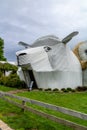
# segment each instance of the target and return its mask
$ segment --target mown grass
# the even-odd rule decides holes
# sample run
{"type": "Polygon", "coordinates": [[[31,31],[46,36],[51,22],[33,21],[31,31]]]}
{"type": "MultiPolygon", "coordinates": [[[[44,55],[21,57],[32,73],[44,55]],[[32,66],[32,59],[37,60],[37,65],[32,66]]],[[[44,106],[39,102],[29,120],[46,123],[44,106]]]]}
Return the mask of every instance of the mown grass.
{"type": "MultiPolygon", "coordinates": [[[[32,129],[39,130],[73,130],[70,128],[65,126],[51,121],[36,115],[30,112],[25,111],[24,113],[22,112],[20,108],[16,107],[15,106],[5,102],[6,101],[0,100],[0,118],[6,122],[13,128],[16,130],[34,130],[32,129]]],[[[53,92],[35,91],[29,91],[27,92],[22,92],[17,94],[17,95],[33,99],[45,102],[56,105],[68,108],[82,112],[87,113],[87,92],[81,93],[65,93],[53,92]]],[[[34,105],[28,104],[32,107],[36,109],[38,109],[50,114],[52,114],[59,117],[69,120],[70,120],[77,123],[81,125],[81,124],[87,126],[87,121],[84,121],[80,119],[74,117],[68,116],[65,114],[64,114],[50,110],[34,105]]],[[[6,86],[5,90],[7,88],[6,86]]]]}
{"type": "Polygon", "coordinates": [[[18,93],[17,95],[33,99],[41,101],[52,104],[68,108],[82,112],[87,113],[87,92],[84,92],[80,93],[82,92],[78,93],[80,92],[76,93],[58,93],[52,92],[36,91],[29,91],[31,92],[26,92],[18,93]]]}
{"type": "Polygon", "coordinates": [[[5,87],[7,86],[0,85],[0,91],[8,92],[9,91],[16,90],[18,88],[5,87]]]}
{"type": "Polygon", "coordinates": [[[1,119],[7,123],[10,127],[16,130],[73,130],[73,129],[57,123],[51,121],[46,119],[47,118],[43,118],[40,116],[38,116],[32,113],[26,111],[23,113],[20,108],[19,108],[4,101],[0,99],[0,119],[1,119]]]}
{"type": "MultiPolygon", "coordinates": [[[[17,95],[33,99],[41,101],[52,104],[59,106],[65,107],[71,109],[75,110],[80,112],[87,113],[87,92],[79,93],[61,93],[49,92],[37,91],[39,92],[35,91],[30,91],[32,92],[24,92],[17,94],[17,95]]],[[[50,114],[52,114],[59,117],[69,120],[73,122],[78,123],[78,124],[87,126],[87,121],[85,120],[84,120],[71,116],[58,112],[57,112],[50,110],[34,105],[30,105],[32,104],[29,105],[37,109],[41,110],[50,114]]]]}

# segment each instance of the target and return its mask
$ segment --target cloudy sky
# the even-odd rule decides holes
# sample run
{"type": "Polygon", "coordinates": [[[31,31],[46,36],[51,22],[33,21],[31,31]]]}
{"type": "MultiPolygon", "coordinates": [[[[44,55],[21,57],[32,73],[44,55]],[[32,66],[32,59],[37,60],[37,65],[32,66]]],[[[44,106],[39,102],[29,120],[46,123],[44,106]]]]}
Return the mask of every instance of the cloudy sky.
{"type": "Polygon", "coordinates": [[[79,31],[79,35],[78,35],[71,40],[68,45],[72,47],[74,47],[78,42],[87,40],[87,0],[0,0],[0,37],[4,39],[5,57],[6,57],[8,61],[16,61],[16,59],[15,52],[24,48],[22,47],[17,44],[19,41],[23,41],[27,43],[31,44],[38,38],[45,35],[52,34],[57,36],[61,39],[63,38],[70,33],[75,30],[79,31]]]}

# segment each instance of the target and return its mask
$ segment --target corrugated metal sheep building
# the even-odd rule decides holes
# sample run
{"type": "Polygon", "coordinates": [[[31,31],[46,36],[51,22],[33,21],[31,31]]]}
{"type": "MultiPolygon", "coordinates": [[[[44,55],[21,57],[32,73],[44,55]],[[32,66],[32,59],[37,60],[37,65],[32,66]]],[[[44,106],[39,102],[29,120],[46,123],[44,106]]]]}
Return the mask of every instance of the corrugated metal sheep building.
{"type": "Polygon", "coordinates": [[[42,89],[52,88],[50,89],[58,88],[58,89],[70,87],[70,88],[74,88],[78,86],[82,86],[82,72],[81,65],[77,57],[76,56],[67,45],[67,44],[72,38],[73,37],[78,34],[78,32],[74,32],[70,34],[62,40],[61,40],[57,37],[52,35],[48,35],[40,38],[35,41],[32,45],[29,45],[25,43],[21,42],[19,42],[19,44],[25,46],[26,49],[19,51],[16,53],[18,66],[22,68],[19,68],[18,73],[22,81],[23,79],[27,84],[28,88],[31,84],[31,83],[35,83],[32,85],[35,85],[36,84],[38,88],[44,88],[42,89]]]}

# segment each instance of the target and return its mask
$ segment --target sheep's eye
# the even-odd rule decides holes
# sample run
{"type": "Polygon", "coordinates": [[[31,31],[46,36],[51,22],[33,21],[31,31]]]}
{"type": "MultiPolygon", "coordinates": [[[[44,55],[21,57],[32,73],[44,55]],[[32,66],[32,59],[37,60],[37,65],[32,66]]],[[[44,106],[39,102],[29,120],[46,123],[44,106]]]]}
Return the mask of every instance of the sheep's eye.
{"type": "Polygon", "coordinates": [[[87,56],[87,48],[85,51],[85,52],[87,56]]]}
{"type": "Polygon", "coordinates": [[[51,50],[51,48],[47,46],[43,48],[46,50],[44,51],[49,52],[47,51],[51,50]]]}

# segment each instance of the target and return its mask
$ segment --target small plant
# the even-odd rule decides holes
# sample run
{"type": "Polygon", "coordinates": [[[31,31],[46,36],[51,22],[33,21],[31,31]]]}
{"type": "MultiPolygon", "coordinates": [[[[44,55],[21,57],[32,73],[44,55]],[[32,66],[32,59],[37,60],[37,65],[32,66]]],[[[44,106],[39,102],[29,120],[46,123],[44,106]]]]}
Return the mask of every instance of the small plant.
{"type": "Polygon", "coordinates": [[[83,91],[87,91],[87,86],[83,86],[82,89],[83,91]]]}
{"type": "Polygon", "coordinates": [[[66,88],[62,88],[61,91],[65,92],[69,92],[68,91],[66,88]]]}
{"type": "Polygon", "coordinates": [[[82,91],[82,87],[80,86],[79,85],[76,89],[76,91],[82,91]]]}
{"type": "Polygon", "coordinates": [[[72,91],[72,88],[67,88],[67,91],[72,91]]]}
{"type": "Polygon", "coordinates": [[[76,92],[76,90],[74,89],[72,89],[71,92],[76,92]]]}
{"type": "Polygon", "coordinates": [[[53,91],[60,91],[58,90],[60,89],[57,88],[53,89],[53,91]]]}
{"type": "Polygon", "coordinates": [[[63,88],[60,90],[64,92],[65,90],[65,88],[63,88]]]}
{"type": "Polygon", "coordinates": [[[66,88],[64,91],[65,92],[69,92],[66,88]]]}
{"type": "Polygon", "coordinates": [[[66,88],[61,88],[61,91],[64,91],[65,89],[66,88]]]}
{"type": "Polygon", "coordinates": [[[46,91],[51,91],[51,88],[47,88],[47,89],[44,90],[46,91]]]}
{"type": "Polygon", "coordinates": [[[76,91],[87,91],[87,87],[85,86],[78,86],[76,89],[76,91]]]}
{"type": "Polygon", "coordinates": [[[44,90],[42,88],[38,88],[39,92],[40,91],[44,90]]]}

